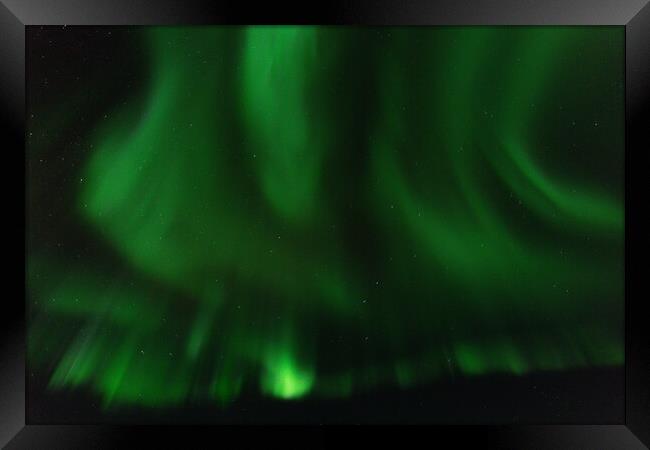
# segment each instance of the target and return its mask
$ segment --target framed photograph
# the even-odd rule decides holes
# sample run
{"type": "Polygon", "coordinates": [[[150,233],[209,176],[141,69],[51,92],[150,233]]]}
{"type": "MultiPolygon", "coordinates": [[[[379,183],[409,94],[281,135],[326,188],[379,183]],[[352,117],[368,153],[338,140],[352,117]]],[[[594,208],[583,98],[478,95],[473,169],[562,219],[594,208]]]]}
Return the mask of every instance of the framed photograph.
{"type": "Polygon", "coordinates": [[[18,224],[25,264],[9,262],[24,278],[24,290],[6,295],[0,369],[0,444],[10,448],[120,448],[143,445],[188,449],[216,439],[258,440],[283,439],[298,429],[315,433],[372,424],[372,436],[386,445],[403,445],[401,433],[466,445],[505,449],[644,449],[650,440],[649,354],[640,291],[642,212],[644,156],[649,146],[650,7],[645,0],[547,1],[342,1],[308,4],[184,1],[2,0],[0,100],[9,173],[20,180],[7,182],[7,224],[18,224]]]}

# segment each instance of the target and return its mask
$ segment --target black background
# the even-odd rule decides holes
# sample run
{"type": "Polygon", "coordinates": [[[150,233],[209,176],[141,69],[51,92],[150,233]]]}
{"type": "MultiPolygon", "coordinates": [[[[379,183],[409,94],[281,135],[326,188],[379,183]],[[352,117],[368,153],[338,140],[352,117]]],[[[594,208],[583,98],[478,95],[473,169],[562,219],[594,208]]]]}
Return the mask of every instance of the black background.
{"type": "MultiPolygon", "coordinates": [[[[109,423],[113,424],[172,423],[435,423],[458,424],[587,424],[624,423],[624,372],[621,367],[584,369],[555,372],[535,372],[520,376],[500,374],[436,382],[408,389],[386,388],[337,400],[305,399],[289,402],[247,394],[226,407],[211,403],[163,408],[122,407],[104,411],[99,397],[82,389],[55,391],[47,389],[47,380],[30,371],[28,364],[26,416],[29,424],[109,423]]],[[[86,133],[102,120],[104,113],[128,100],[147,83],[146,50],[140,44],[138,27],[71,26],[29,26],[26,37],[26,90],[27,96],[26,127],[30,146],[39,146],[39,157],[49,161],[45,166],[29,160],[27,170],[28,226],[30,239],[48,242],[59,242],[62,236],[75,241],[63,244],[91,253],[82,255],[84,259],[104,259],[113,252],[101,250],[85,228],[66,218],[74,217],[67,180],[78,180],[88,146],[86,133]],[[31,122],[44,121],[42,111],[69,102],[70,98],[81,98],[61,126],[52,128],[45,137],[31,133],[49,127],[31,122]],[[57,235],[50,240],[42,233],[57,235]],[[111,73],[110,82],[106,82],[106,73],[111,73]]],[[[52,322],[52,326],[70,326],[64,322],[52,322]]]]}

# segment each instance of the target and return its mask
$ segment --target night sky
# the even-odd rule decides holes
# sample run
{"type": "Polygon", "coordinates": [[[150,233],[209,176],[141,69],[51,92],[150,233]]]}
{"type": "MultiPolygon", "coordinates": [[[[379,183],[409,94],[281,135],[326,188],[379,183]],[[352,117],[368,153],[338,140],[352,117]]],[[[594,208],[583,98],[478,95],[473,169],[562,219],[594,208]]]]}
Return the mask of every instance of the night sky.
{"type": "Polygon", "coordinates": [[[302,416],[279,415],[287,420],[320,420],[319,411],[355,410],[353,420],[458,421],[541,421],[622,420],[623,329],[624,33],[622,27],[369,27],[29,27],[27,37],[28,122],[26,159],[27,179],[28,413],[35,420],[74,421],[85,411],[88,420],[136,421],[184,416],[195,420],[254,421],[294,407],[302,416]],[[379,417],[371,404],[385,410],[397,402],[400,407],[379,417]]]}

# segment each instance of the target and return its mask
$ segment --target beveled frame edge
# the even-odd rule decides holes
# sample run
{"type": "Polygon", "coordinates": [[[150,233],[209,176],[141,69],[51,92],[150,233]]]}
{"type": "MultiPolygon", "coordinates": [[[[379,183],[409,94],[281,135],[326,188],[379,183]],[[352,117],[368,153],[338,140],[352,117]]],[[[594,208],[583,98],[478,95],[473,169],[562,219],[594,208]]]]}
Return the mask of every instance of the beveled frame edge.
{"type": "Polygon", "coordinates": [[[626,91],[625,124],[625,294],[625,370],[626,380],[625,425],[647,445],[650,445],[650,348],[647,344],[649,335],[643,332],[647,326],[642,320],[647,316],[643,314],[642,297],[638,295],[642,288],[640,284],[642,277],[639,266],[633,262],[638,259],[640,251],[638,243],[632,243],[631,236],[638,237],[646,229],[639,202],[634,200],[640,195],[639,182],[644,179],[639,176],[642,169],[639,164],[639,156],[645,154],[650,147],[650,140],[648,126],[650,122],[650,2],[633,16],[625,26],[626,38],[625,87],[626,91]],[[633,201],[637,207],[632,207],[633,201]]]}
{"type": "MultiPolygon", "coordinates": [[[[17,288],[15,294],[5,296],[4,307],[0,317],[0,418],[0,447],[7,443],[11,438],[25,426],[25,305],[24,286],[17,288]]],[[[25,26],[15,15],[0,2],[0,127],[3,131],[4,154],[16,155],[24,169],[24,160],[20,155],[24,155],[25,93],[25,26]]],[[[23,220],[25,216],[25,197],[23,192],[23,196],[7,196],[21,214],[9,213],[6,227],[13,230],[15,225],[17,233],[24,233],[24,224],[23,220]]],[[[20,279],[25,279],[24,246],[17,253],[15,261],[20,262],[8,264],[18,273],[6,277],[14,284],[20,279]]],[[[16,188],[7,177],[3,177],[5,192],[16,192],[16,188]]],[[[20,178],[24,182],[24,170],[20,178]]]]}
{"type": "MultiPolygon", "coordinates": [[[[592,442],[604,445],[603,439],[616,435],[619,448],[644,448],[641,442],[650,443],[650,362],[650,348],[643,346],[643,315],[639,313],[641,301],[630,296],[638,286],[637,266],[629,262],[639,251],[631,244],[630,235],[639,236],[640,213],[630,207],[637,190],[631,187],[639,178],[634,174],[641,170],[632,152],[650,148],[650,140],[644,127],[650,120],[650,7],[647,0],[575,0],[569,5],[563,0],[501,0],[497,7],[491,0],[475,0],[471,2],[413,0],[407,4],[389,0],[364,0],[327,2],[304,9],[291,5],[273,4],[253,9],[242,3],[168,0],[119,0],[90,2],[86,0],[0,0],[0,59],[0,125],[7,130],[5,152],[14,149],[14,155],[24,155],[25,117],[25,27],[29,25],[133,25],[162,24],[261,23],[403,25],[625,25],[626,140],[625,239],[625,363],[626,375],[625,424],[492,427],[520,442],[534,439],[538,448],[556,448],[571,444],[592,442]]],[[[14,305],[5,308],[0,346],[0,442],[2,447],[18,434],[24,442],[26,432],[35,431],[43,439],[50,439],[56,428],[83,437],[81,442],[99,438],[107,442],[106,433],[114,433],[118,427],[40,426],[26,425],[25,392],[25,324],[23,295],[14,305]]],[[[15,201],[25,218],[25,196],[15,201]]],[[[25,280],[24,264],[18,269],[25,280]]],[[[448,428],[437,426],[438,431],[448,428]]]]}

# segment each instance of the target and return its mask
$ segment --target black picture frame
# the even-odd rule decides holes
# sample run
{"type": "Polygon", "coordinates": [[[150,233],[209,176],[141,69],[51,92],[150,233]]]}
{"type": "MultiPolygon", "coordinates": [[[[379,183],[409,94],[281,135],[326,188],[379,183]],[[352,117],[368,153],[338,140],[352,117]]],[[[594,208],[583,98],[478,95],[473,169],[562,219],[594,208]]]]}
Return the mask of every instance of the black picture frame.
{"type": "MultiPolygon", "coordinates": [[[[408,432],[426,435],[430,442],[452,440],[456,446],[469,443],[494,448],[570,448],[635,449],[650,445],[650,347],[645,333],[644,296],[640,295],[643,265],[633,263],[642,257],[638,239],[644,228],[642,194],[644,176],[642,160],[650,145],[647,129],[650,122],[650,7],[647,0],[472,0],[407,1],[363,0],[304,2],[269,2],[180,0],[1,0],[0,5],[0,120],[3,130],[5,174],[18,174],[18,181],[4,177],[7,206],[4,217],[7,241],[19,241],[13,236],[23,234],[23,249],[17,249],[18,258],[6,258],[8,267],[24,274],[24,230],[25,206],[25,197],[14,194],[18,182],[25,189],[24,151],[25,139],[25,33],[27,25],[133,25],[166,24],[334,24],[395,25],[619,25],[625,27],[626,140],[625,159],[625,319],[625,423],[582,425],[470,426],[436,426],[418,427],[408,432]]],[[[24,287],[15,294],[6,294],[1,314],[0,369],[0,444],[12,448],[117,448],[157,442],[164,446],[186,448],[188,439],[224,439],[225,427],[145,427],[29,425],[25,422],[25,329],[24,287]]],[[[246,441],[280,435],[278,428],[249,433],[236,428],[227,430],[230,438],[246,441]]],[[[18,284],[19,274],[13,277],[7,271],[6,284],[18,284]]],[[[372,434],[383,436],[386,429],[374,428],[372,434]]],[[[403,444],[403,437],[398,437],[385,443],[403,444]]]]}

